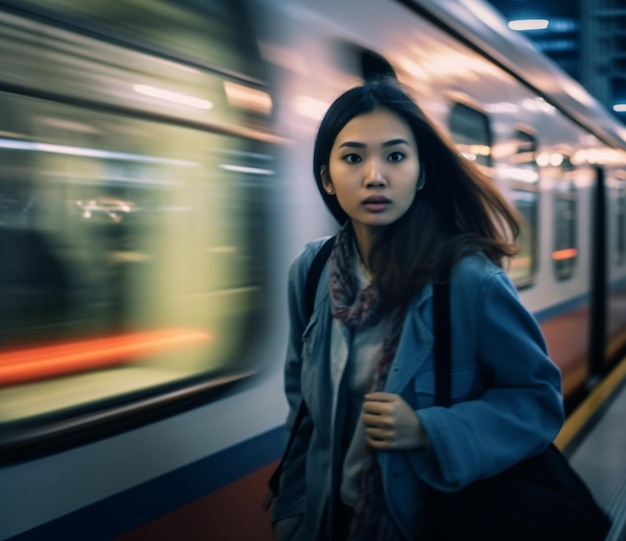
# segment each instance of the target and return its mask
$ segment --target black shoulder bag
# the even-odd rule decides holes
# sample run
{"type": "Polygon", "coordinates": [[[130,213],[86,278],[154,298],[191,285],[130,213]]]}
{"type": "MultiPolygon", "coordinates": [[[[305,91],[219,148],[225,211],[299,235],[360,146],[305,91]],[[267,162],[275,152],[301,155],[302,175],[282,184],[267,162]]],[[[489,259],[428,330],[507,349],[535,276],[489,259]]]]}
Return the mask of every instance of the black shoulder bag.
{"type": "MultiPolygon", "coordinates": [[[[305,308],[306,320],[310,319],[313,312],[318,283],[323,269],[329,257],[333,247],[336,235],[330,237],[324,242],[314,258],[308,272],[305,287],[305,308]]],[[[299,407],[290,436],[282,456],[279,464],[273,473],[268,483],[269,487],[268,492],[263,502],[263,510],[268,511],[273,501],[277,496],[279,491],[280,477],[283,466],[286,459],[293,444],[294,438],[307,410],[304,400],[302,400],[299,407]]]]}
{"type": "MultiPolygon", "coordinates": [[[[476,481],[459,492],[450,493],[431,489],[427,507],[428,541],[478,540],[483,541],[601,541],[605,539],[612,523],[594,499],[588,488],[556,446],[552,443],[545,451],[516,465],[492,478],[476,481]]],[[[435,366],[436,404],[446,407],[451,407],[451,343],[450,320],[450,287],[448,283],[434,285],[435,366]]]]}

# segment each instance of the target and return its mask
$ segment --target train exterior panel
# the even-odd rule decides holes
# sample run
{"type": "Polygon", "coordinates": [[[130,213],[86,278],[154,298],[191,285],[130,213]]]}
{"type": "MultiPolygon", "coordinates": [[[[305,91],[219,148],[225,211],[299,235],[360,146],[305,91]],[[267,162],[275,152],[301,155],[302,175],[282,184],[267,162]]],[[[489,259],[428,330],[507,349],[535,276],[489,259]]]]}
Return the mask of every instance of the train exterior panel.
{"type": "Polygon", "coordinates": [[[544,332],[551,356],[562,370],[565,398],[571,406],[608,370],[626,343],[626,131],[583,90],[511,30],[488,5],[478,0],[321,1],[129,0],[113,7],[103,0],[81,3],[64,0],[0,0],[0,296],[0,540],[77,539],[139,541],[146,539],[271,539],[269,517],[261,509],[267,479],[281,452],[287,407],[282,388],[282,361],[287,339],[286,286],[288,265],[308,240],[332,233],[336,227],[320,201],[311,173],[313,135],[324,110],[338,94],[368,75],[392,68],[441,131],[487,172],[526,218],[519,254],[507,269],[544,332]]]}

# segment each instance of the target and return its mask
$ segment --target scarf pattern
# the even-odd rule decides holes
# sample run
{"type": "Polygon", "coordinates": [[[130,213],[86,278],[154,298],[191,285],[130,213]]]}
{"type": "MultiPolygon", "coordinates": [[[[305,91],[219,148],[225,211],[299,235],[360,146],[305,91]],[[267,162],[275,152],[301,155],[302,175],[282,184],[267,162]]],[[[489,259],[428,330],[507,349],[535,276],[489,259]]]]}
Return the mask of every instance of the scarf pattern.
{"type": "Polygon", "coordinates": [[[337,235],[330,258],[330,293],[332,314],[334,318],[339,320],[347,327],[354,330],[359,330],[374,325],[380,320],[381,312],[381,294],[373,282],[364,289],[359,289],[358,279],[352,272],[352,259],[359,256],[355,252],[354,244],[349,229],[343,228],[337,235]]]}
{"type": "MultiPolygon", "coordinates": [[[[351,330],[362,330],[372,326],[379,322],[382,316],[382,298],[375,281],[361,289],[357,278],[352,271],[353,258],[357,257],[351,230],[344,227],[338,234],[330,258],[330,294],[332,315],[351,330]]],[[[382,480],[376,452],[373,448],[366,446],[359,481],[358,500],[350,526],[348,541],[400,541],[402,537],[389,514],[384,499],[382,480]]],[[[384,391],[390,366],[395,354],[401,333],[406,307],[397,307],[391,313],[391,331],[383,343],[381,356],[377,361],[375,371],[369,386],[368,392],[384,391]]]]}

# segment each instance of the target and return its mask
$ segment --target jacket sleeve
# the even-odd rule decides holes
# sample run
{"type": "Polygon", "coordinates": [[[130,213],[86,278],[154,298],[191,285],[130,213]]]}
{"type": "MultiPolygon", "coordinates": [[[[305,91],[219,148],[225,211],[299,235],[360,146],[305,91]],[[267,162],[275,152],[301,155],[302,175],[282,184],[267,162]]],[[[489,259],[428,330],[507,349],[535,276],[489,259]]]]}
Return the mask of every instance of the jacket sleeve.
{"type": "MultiPolygon", "coordinates": [[[[304,293],[306,277],[312,258],[309,244],[304,252],[293,262],[289,270],[288,289],[288,307],[290,327],[284,373],[285,390],[289,408],[286,424],[287,439],[290,437],[302,399],[301,386],[301,368],[302,334],[306,326],[304,300],[304,293]]],[[[282,469],[279,488],[279,494],[274,503],[272,515],[273,522],[303,513],[304,505],[306,470],[306,455],[313,427],[310,415],[306,412],[282,469]]]]}
{"type": "Polygon", "coordinates": [[[474,293],[467,294],[468,284],[458,284],[452,291],[452,311],[459,310],[456,321],[469,323],[475,336],[474,347],[468,351],[455,351],[454,323],[452,329],[453,360],[464,355],[474,355],[484,390],[478,398],[456,403],[449,408],[436,406],[420,409],[417,413],[429,438],[429,450],[410,452],[410,460],[417,475],[428,484],[438,489],[451,491],[458,490],[478,479],[496,475],[523,459],[536,455],[547,447],[559,431],[564,418],[560,371],[548,356],[543,335],[533,315],[523,306],[515,288],[505,273],[499,270],[490,274],[479,288],[474,287],[474,293]],[[466,306],[454,306],[456,294],[466,306]]]}

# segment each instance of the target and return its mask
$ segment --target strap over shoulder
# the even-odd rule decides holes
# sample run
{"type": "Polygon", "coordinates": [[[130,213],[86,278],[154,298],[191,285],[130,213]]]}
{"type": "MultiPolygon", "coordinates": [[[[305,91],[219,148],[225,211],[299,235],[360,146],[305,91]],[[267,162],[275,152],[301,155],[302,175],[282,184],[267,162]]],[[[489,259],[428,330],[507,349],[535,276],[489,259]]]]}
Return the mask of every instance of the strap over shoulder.
{"type": "Polygon", "coordinates": [[[308,320],[313,313],[317,288],[322,271],[326,263],[330,256],[336,238],[336,234],[326,239],[319,250],[316,254],[313,260],[307,276],[305,294],[306,319],[308,320]]]}
{"type": "MultiPolygon", "coordinates": [[[[322,271],[330,255],[337,235],[333,235],[323,242],[321,247],[314,257],[306,279],[305,292],[305,299],[306,319],[309,320],[313,312],[316,293],[322,271]]],[[[269,489],[267,494],[263,503],[263,509],[266,511],[270,508],[279,491],[280,474],[292,445],[294,440],[295,435],[307,411],[306,403],[303,400],[300,404],[288,442],[282,456],[279,464],[269,480],[269,489]]]]}

